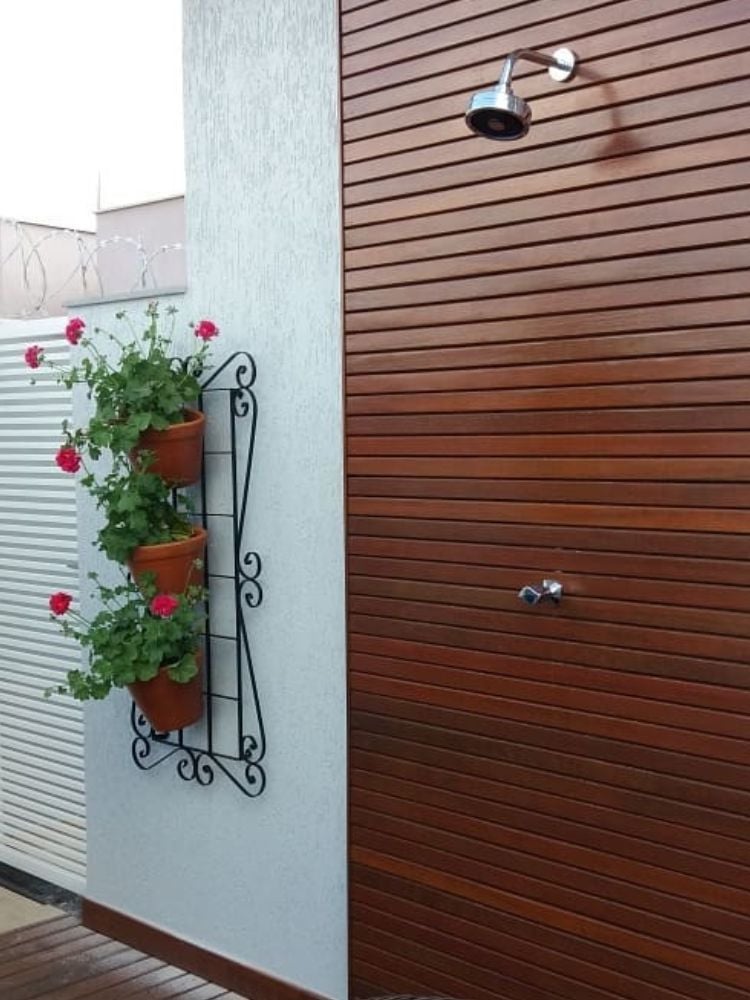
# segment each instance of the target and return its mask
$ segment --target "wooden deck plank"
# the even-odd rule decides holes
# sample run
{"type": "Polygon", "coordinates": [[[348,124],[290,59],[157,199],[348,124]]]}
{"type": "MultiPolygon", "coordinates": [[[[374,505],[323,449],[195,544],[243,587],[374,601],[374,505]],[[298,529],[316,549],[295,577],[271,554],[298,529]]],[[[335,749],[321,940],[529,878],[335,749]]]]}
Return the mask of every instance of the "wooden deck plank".
{"type": "Polygon", "coordinates": [[[121,966],[113,966],[108,970],[104,970],[95,976],[73,984],[56,992],[54,1000],[84,1000],[88,997],[93,997],[97,1000],[117,1000],[132,996],[141,990],[179,975],[179,971],[165,965],[161,960],[149,957],[133,958],[125,952],[121,966]]]}
{"type": "Polygon", "coordinates": [[[164,983],[157,988],[151,990],[148,994],[149,998],[153,997],[156,1000],[192,1000],[213,1000],[217,997],[221,997],[226,991],[221,987],[208,983],[199,977],[189,973],[183,973],[176,978],[164,983]],[[201,990],[205,992],[205,997],[201,994],[201,990]]]}
{"type": "Polygon", "coordinates": [[[47,952],[61,946],[69,947],[88,934],[88,931],[76,922],[63,928],[50,928],[48,933],[28,938],[3,948],[0,952],[0,962],[2,966],[2,975],[10,974],[10,966],[27,957],[37,956],[41,951],[47,952]]]}
{"type": "Polygon", "coordinates": [[[27,927],[0,936],[0,998],[6,1000],[138,1000],[244,1000],[237,994],[229,994],[226,989],[81,926],[76,918],[65,916],[27,927]]]}
{"type": "MultiPolygon", "coordinates": [[[[109,983],[105,989],[96,988],[85,994],[80,994],[81,1000],[86,997],[96,1000],[135,1000],[142,997],[152,998],[161,995],[158,991],[183,975],[182,971],[172,966],[166,965],[158,960],[152,959],[159,967],[146,972],[141,971],[133,978],[129,980],[118,979],[109,983]]],[[[79,994],[74,999],[79,1000],[79,994]]],[[[94,983],[95,979],[87,982],[94,983]]]]}
{"type": "Polygon", "coordinates": [[[7,950],[33,939],[39,939],[47,936],[80,925],[74,916],[64,916],[36,924],[24,926],[0,936],[0,962],[4,959],[7,950]]]}
{"type": "MultiPolygon", "coordinates": [[[[84,929],[82,934],[69,932],[64,936],[45,937],[39,941],[37,950],[20,955],[4,956],[0,968],[0,983],[11,982],[39,969],[39,955],[44,954],[46,964],[75,955],[83,954],[92,949],[112,944],[110,940],[98,934],[93,935],[84,929]]],[[[29,946],[37,942],[28,942],[29,946]]]]}
{"type": "Polygon", "coordinates": [[[99,971],[104,964],[115,955],[121,954],[125,947],[118,942],[105,941],[80,950],[71,950],[67,955],[50,958],[44,952],[40,952],[39,961],[34,967],[7,977],[2,977],[2,967],[0,967],[0,989],[4,1000],[30,1000],[39,996],[44,997],[50,992],[58,990],[63,986],[83,980],[99,971]]]}

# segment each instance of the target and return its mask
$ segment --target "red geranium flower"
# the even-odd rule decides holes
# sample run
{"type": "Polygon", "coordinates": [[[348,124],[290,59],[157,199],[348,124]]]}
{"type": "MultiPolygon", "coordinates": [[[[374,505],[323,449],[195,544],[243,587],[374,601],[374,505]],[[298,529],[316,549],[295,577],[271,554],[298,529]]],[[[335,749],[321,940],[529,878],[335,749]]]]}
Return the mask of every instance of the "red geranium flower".
{"type": "Polygon", "coordinates": [[[82,461],[81,455],[73,447],[65,446],[61,446],[56,455],[55,459],[56,463],[61,470],[67,473],[77,473],[81,467],[82,461]]]}
{"type": "Polygon", "coordinates": [[[65,329],[65,337],[71,345],[77,345],[81,338],[86,325],[84,320],[79,317],[73,317],[68,322],[65,329]]]}
{"type": "Polygon", "coordinates": [[[56,615],[64,615],[68,610],[72,601],[71,595],[65,592],[58,592],[50,596],[49,601],[49,607],[52,613],[56,615]]]}
{"type": "Polygon", "coordinates": [[[38,369],[43,358],[44,349],[42,347],[34,345],[27,348],[24,355],[24,359],[27,366],[33,369],[38,369]]]}
{"type": "Polygon", "coordinates": [[[179,600],[168,594],[157,594],[152,600],[149,606],[149,609],[152,615],[166,618],[171,616],[179,606],[179,600]]]}
{"type": "Polygon", "coordinates": [[[218,327],[211,321],[207,319],[202,319],[195,327],[195,335],[205,341],[208,341],[218,335],[219,331],[218,327]]]}

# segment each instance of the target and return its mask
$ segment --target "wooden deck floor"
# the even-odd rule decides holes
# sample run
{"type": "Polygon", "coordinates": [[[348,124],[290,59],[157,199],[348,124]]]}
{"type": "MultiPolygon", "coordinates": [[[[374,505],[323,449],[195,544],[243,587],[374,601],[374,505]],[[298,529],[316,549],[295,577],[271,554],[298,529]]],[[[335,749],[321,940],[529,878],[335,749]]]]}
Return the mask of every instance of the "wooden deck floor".
{"type": "Polygon", "coordinates": [[[116,1000],[228,1000],[248,1000],[217,986],[83,927],[75,917],[65,916],[0,935],[0,999],[5,1000],[116,1000]]]}

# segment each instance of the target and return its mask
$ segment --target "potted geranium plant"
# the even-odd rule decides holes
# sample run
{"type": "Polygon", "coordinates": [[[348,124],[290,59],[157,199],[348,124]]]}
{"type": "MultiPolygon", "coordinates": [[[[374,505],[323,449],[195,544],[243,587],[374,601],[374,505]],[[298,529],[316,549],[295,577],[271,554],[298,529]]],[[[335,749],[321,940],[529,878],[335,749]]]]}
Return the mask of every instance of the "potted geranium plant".
{"type": "Polygon", "coordinates": [[[105,519],[96,542],[110,559],[129,565],[134,578],[113,589],[99,585],[98,596],[104,607],[90,622],[70,610],[70,596],[60,592],[49,599],[53,615],[71,615],[61,622],[64,634],[76,639],[89,654],[88,670],[69,672],[62,690],[79,699],[102,698],[114,687],[126,686],[156,730],[166,731],[192,724],[202,715],[198,638],[204,618],[196,606],[206,593],[199,584],[207,532],[191,524],[186,510],[174,502],[174,489],[200,478],[204,416],[193,408],[200,394],[200,377],[205,369],[209,343],[219,332],[212,320],[202,320],[192,328],[201,346],[185,359],[172,355],[176,309],[167,308],[170,324],[166,334],[160,330],[158,304],[151,303],[146,310],[147,327],[139,338],[126,313],[116,314],[129,328],[129,340],[96,328],[92,337],[85,336],[86,323],[76,316],[67,323],[66,339],[85,353],[67,370],[48,362],[38,344],[26,349],[25,361],[32,370],[49,363],[65,387],[85,384],[94,410],[87,425],[73,430],[64,422],[65,439],[56,456],[57,465],[68,474],[84,470],[82,484],[92,494],[105,519]],[[111,453],[111,469],[102,475],[86,467],[87,456],[97,461],[105,450],[111,453]],[[177,438],[177,457],[168,453],[173,438],[177,438]]]}
{"type": "Polygon", "coordinates": [[[63,591],[50,595],[49,606],[54,620],[59,622],[63,634],[76,640],[88,653],[87,669],[68,671],[65,684],[56,689],[58,693],[68,693],[78,700],[103,699],[115,688],[128,687],[136,703],[156,731],[165,732],[182,728],[197,722],[202,713],[201,659],[200,638],[205,618],[200,606],[205,597],[204,588],[192,586],[179,595],[158,592],[152,578],[144,578],[137,585],[126,579],[119,585],[110,588],[102,585],[95,574],[89,574],[96,584],[101,609],[90,621],[73,609],[71,596],[63,591]]]}
{"type": "Polygon", "coordinates": [[[69,461],[86,453],[96,460],[104,450],[137,458],[148,458],[149,470],[159,475],[171,486],[189,485],[200,477],[204,416],[194,408],[200,392],[199,380],[206,367],[210,343],[220,332],[212,320],[204,319],[193,325],[193,332],[201,346],[187,357],[176,357],[172,351],[177,311],[173,306],[167,308],[167,331],[161,331],[159,303],[150,303],[146,310],[146,327],[139,336],[126,312],[117,312],[116,317],[127,329],[127,339],[96,327],[92,336],[87,336],[85,321],[77,316],[68,321],[65,333],[67,340],[83,349],[84,355],[70,369],[63,368],[46,359],[43,348],[36,345],[26,348],[25,363],[34,370],[45,364],[57,371],[59,381],[69,389],[78,384],[85,385],[94,408],[87,426],[73,431],[67,428],[64,451],[69,461]]]}
{"type": "Polygon", "coordinates": [[[94,498],[104,517],[104,523],[97,536],[97,545],[110,560],[128,565],[137,582],[146,571],[153,573],[157,589],[171,593],[181,593],[190,584],[200,583],[199,561],[203,558],[207,537],[207,531],[189,520],[190,506],[186,497],[178,497],[174,503],[170,486],[158,475],[150,470],[140,458],[132,465],[120,456],[115,456],[113,467],[107,475],[98,479],[87,470],[81,482],[94,498]]]}
{"type": "Polygon", "coordinates": [[[46,359],[41,346],[28,347],[24,360],[34,370],[45,364],[57,372],[59,381],[68,388],[83,383],[94,406],[88,425],[74,429],[63,422],[64,442],[56,454],[57,465],[65,472],[74,474],[84,467],[83,485],[94,497],[106,523],[98,535],[98,545],[111,560],[129,564],[137,578],[145,571],[154,571],[159,588],[175,593],[200,580],[193,564],[204,555],[207,533],[202,527],[195,526],[172,504],[172,489],[194,482],[200,477],[204,415],[192,408],[200,393],[199,377],[205,371],[210,343],[219,333],[217,325],[207,318],[191,326],[200,347],[187,357],[175,357],[172,352],[177,310],[167,307],[167,330],[161,330],[158,303],[150,303],[146,310],[146,327],[140,337],[126,313],[115,314],[127,331],[116,335],[97,328],[87,337],[85,320],[75,316],[66,324],[66,339],[85,353],[71,368],[61,367],[46,359]],[[105,449],[113,454],[111,472],[99,478],[84,465],[87,457],[97,460],[105,449]]]}

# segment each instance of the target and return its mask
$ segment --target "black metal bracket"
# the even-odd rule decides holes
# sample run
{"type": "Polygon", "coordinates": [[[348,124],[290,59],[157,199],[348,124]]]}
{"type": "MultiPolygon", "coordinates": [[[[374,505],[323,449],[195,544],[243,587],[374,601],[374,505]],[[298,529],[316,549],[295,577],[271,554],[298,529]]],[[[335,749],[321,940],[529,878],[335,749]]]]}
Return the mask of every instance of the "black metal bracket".
{"type": "Polygon", "coordinates": [[[174,756],[179,777],[205,787],[211,784],[219,770],[247,797],[258,797],[267,785],[263,762],[266,750],[265,731],[250,647],[247,617],[262,602],[261,557],[246,544],[248,502],[258,411],[254,389],[256,370],[253,358],[244,351],[234,354],[202,384],[201,405],[208,419],[201,484],[190,492],[196,515],[210,533],[204,571],[209,592],[204,651],[205,713],[201,723],[176,733],[157,733],[133,703],[130,722],[134,735],[131,750],[133,761],[140,770],[150,770],[174,756]]]}

